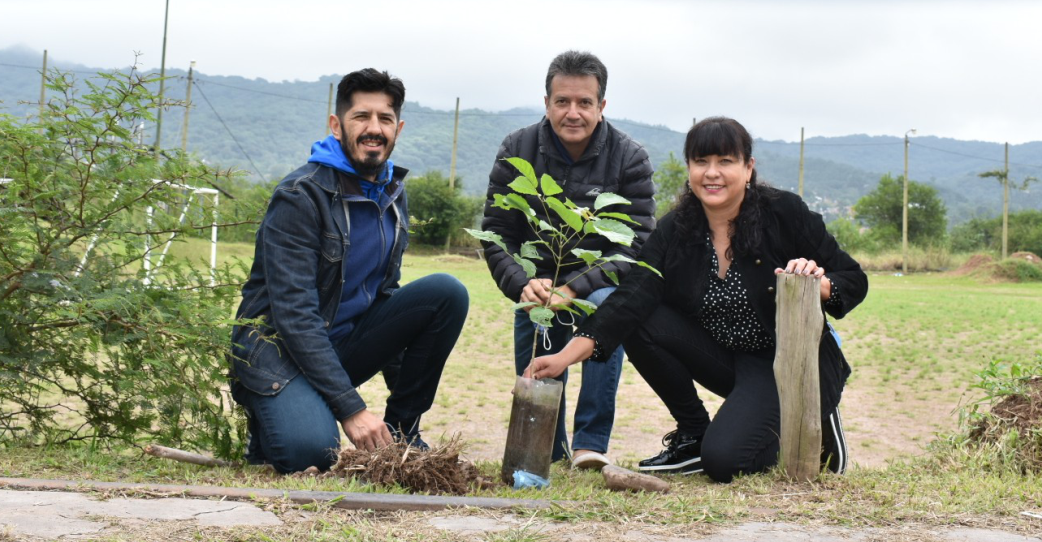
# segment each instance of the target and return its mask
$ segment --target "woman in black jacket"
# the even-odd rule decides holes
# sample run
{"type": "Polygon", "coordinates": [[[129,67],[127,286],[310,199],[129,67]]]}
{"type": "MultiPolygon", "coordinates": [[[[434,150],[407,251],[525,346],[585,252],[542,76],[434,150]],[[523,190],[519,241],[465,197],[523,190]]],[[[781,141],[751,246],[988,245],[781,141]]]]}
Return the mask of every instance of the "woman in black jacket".
{"type": "MultiPolygon", "coordinates": [[[[643,247],[640,258],[662,273],[662,277],[637,266],[560,353],[535,359],[525,374],[538,379],[557,376],[569,365],[613,351],[621,341],[632,364],[666,404],[678,427],[663,438],[664,452],[640,462],[639,470],[662,473],[706,473],[716,481],[729,482],[735,474],[761,472],[778,462],[780,409],[773,369],[775,350],[775,275],[785,272],[821,277],[821,298],[825,312],[839,319],[863,300],[868,290],[867,278],[856,261],[839,248],[818,214],[811,212],[798,196],[758,183],[750,135],[737,121],[717,116],[700,121],[688,133],[684,149],[690,188],[675,210],[665,216],[643,247]],[[695,390],[694,381],[726,399],[712,420],[695,390]]],[[[827,325],[822,329],[819,352],[823,430],[822,464],[840,474],[846,469],[847,453],[838,407],[843,386],[851,371],[827,325]]]]}

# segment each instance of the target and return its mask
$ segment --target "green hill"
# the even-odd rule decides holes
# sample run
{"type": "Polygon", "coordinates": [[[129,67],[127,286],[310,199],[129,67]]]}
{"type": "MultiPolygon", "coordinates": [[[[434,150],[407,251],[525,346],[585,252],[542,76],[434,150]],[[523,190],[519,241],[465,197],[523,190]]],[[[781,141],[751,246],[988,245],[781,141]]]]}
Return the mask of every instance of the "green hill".
{"type": "MultiPolygon", "coordinates": [[[[326,75],[315,81],[278,82],[196,73],[187,150],[212,164],[246,170],[253,179],[278,179],[305,162],[312,142],[324,137],[330,84],[339,81],[340,75],[326,75]]],[[[853,135],[833,138],[811,137],[805,143],[805,197],[811,205],[831,219],[845,212],[859,197],[874,188],[883,173],[903,173],[903,141],[899,137],[853,135]]],[[[1002,167],[1002,144],[928,137],[914,137],[910,149],[910,178],[936,185],[948,207],[950,223],[959,223],[975,216],[990,217],[1000,212],[1002,197],[996,181],[979,179],[977,173],[1002,167]]],[[[484,194],[488,172],[502,138],[511,131],[540,120],[542,113],[538,97],[534,97],[532,107],[493,112],[476,109],[461,109],[457,169],[467,193],[484,194]]],[[[418,174],[432,169],[449,172],[454,112],[422,106],[422,96],[409,96],[420,101],[407,101],[402,112],[407,126],[395,149],[394,161],[418,174]]],[[[41,52],[20,48],[0,49],[0,112],[22,117],[35,113],[39,97],[41,52]]],[[[778,187],[795,190],[798,183],[799,143],[757,140],[755,150],[761,176],[778,187]]],[[[645,145],[654,164],[660,164],[671,152],[680,157],[685,134],[660,126],[609,117],[610,121],[645,145]]],[[[1031,174],[1042,179],[1042,141],[1010,147],[1011,177],[1018,181],[1031,174]]],[[[184,108],[177,107],[164,112],[162,143],[165,148],[180,147],[184,108]]],[[[1042,208],[1042,188],[1034,184],[1031,191],[1011,193],[1013,210],[1042,208]]],[[[165,92],[169,98],[184,99],[188,83],[185,71],[170,68],[165,92]]],[[[90,78],[98,69],[52,60],[49,66],[72,72],[79,80],[90,78]]],[[[154,140],[155,126],[146,126],[142,137],[146,144],[154,140]]]]}

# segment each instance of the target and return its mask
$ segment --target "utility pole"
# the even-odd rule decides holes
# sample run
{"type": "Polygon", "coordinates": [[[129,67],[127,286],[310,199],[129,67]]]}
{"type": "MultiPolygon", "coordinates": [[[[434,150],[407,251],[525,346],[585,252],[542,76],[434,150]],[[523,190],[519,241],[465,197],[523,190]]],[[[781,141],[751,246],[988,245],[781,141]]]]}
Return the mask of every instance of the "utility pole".
{"type": "Polygon", "coordinates": [[[327,108],[327,113],[325,121],[326,126],[325,131],[326,136],[330,135],[331,131],[329,120],[329,118],[332,114],[333,108],[334,84],[331,82],[329,86],[329,92],[327,108]]]}
{"type": "Polygon", "coordinates": [[[157,122],[156,135],[154,147],[154,154],[158,157],[160,150],[161,130],[163,107],[165,80],[165,63],[167,39],[167,31],[169,8],[169,0],[166,0],[165,5],[164,27],[162,51],[161,65],[160,84],[158,98],[159,106],[157,114],[157,122]]]}
{"type": "Polygon", "coordinates": [[[801,126],[800,154],[799,165],[798,190],[798,194],[802,199],[804,192],[804,128],[801,126]]]}
{"type": "Polygon", "coordinates": [[[903,189],[902,222],[902,274],[907,274],[908,230],[909,187],[908,168],[909,139],[907,135],[916,133],[916,129],[911,129],[905,132],[904,141],[904,166],[903,189]]]}
{"type": "Polygon", "coordinates": [[[457,151],[458,143],[459,111],[460,100],[458,96],[456,100],[455,119],[453,137],[453,143],[450,166],[449,184],[450,189],[454,189],[454,182],[456,174],[457,151]]]}
{"type": "Polygon", "coordinates": [[[43,52],[43,65],[41,75],[41,86],[40,93],[39,112],[41,120],[45,112],[45,96],[46,84],[47,62],[47,57],[48,53],[45,49],[43,52]]]}
{"type": "Polygon", "coordinates": [[[1005,144],[1005,152],[1003,184],[1003,210],[1002,233],[1002,259],[1006,260],[1008,252],[1008,225],[1009,203],[1009,146],[1007,141],[1005,144]]]}
{"type": "MultiPolygon", "coordinates": [[[[456,102],[453,138],[453,143],[450,164],[450,169],[449,180],[450,194],[454,194],[454,187],[456,172],[457,153],[458,143],[459,109],[460,100],[457,96],[456,102]]],[[[447,253],[450,248],[451,236],[451,232],[446,239],[445,249],[447,253]]]]}
{"type": "Polygon", "coordinates": [[[190,63],[190,68],[188,74],[188,82],[186,92],[186,101],[182,134],[182,153],[186,155],[187,151],[188,132],[189,124],[189,115],[191,104],[191,94],[193,82],[193,73],[196,62],[193,59],[190,63]]]}

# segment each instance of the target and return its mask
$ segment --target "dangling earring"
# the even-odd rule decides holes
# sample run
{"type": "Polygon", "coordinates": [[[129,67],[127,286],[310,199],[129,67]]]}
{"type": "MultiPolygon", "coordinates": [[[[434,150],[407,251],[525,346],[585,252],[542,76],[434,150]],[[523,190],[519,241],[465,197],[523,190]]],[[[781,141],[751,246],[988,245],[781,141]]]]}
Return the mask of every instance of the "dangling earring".
{"type": "Polygon", "coordinates": [[[751,183],[749,182],[747,182],[745,189],[748,190],[750,189],[751,183]]]}

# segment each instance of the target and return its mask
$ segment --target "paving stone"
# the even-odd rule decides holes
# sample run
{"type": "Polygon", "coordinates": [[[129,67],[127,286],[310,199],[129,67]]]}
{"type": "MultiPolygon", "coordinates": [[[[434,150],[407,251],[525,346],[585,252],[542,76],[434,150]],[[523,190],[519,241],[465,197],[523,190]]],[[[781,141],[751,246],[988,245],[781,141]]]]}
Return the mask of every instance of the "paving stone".
{"type": "Polygon", "coordinates": [[[502,518],[492,518],[472,516],[456,517],[434,517],[429,520],[429,524],[438,529],[465,535],[469,535],[503,531],[516,527],[518,523],[515,517],[507,515],[502,518]]]}
{"type": "Polygon", "coordinates": [[[222,527],[243,525],[258,526],[281,525],[281,521],[274,515],[248,503],[213,501],[177,498],[147,499],[120,498],[107,500],[96,500],[78,493],[0,490],[0,526],[8,526],[14,534],[52,539],[61,537],[76,538],[100,532],[107,527],[107,522],[93,518],[118,518],[157,521],[191,521],[202,526],[218,526],[222,527]]]}
{"type": "Polygon", "coordinates": [[[845,542],[865,540],[871,530],[862,530],[856,531],[845,528],[839,528],[811,527],[786,523],[749,522],[727,529],[705,538],[698,539],[702,542],[750,542],[768,540],[775,542],[845,542]]]}
{"type": "Polygon", "coordinates": [[[941,539],[960,542],[1042,542],[1042,538],[1034,537],[1028,537],[994,530],[967,528],[956,528],[949,531],[938,534],[941,539]]]}

